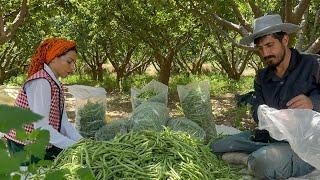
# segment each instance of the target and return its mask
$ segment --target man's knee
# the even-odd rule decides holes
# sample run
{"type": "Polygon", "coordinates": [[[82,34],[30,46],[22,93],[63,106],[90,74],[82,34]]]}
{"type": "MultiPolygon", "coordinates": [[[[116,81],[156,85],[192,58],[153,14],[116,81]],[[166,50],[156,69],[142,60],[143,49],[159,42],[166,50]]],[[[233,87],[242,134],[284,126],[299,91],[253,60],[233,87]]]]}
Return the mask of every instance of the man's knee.
{"type": "Polygon", "coordinates": [[[262,179],[285,179],[289,177],[300,176],[306,174],[311,171],[308,164],[301,160],[297,160],[296,156],[291,149],[289,144],[285,143],[281,143],[279,144],[273,144],[262,148],[252,153],[248,158],[248,164],[249,168],[257,178],[262,179]]]}

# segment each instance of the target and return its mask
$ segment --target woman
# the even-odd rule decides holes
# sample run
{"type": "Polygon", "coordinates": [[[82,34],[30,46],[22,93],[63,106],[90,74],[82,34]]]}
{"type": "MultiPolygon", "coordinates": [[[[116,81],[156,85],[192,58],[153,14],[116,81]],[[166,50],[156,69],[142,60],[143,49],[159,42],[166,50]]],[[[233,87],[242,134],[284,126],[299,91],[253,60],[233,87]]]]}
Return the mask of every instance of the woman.
{"type": "MultiPolygon", "coordinates": [[[[19,93],[16,100],[16,105],[22,108],[30,109],[32,111],[43,116],[43,119],[37,122],[25,126],[25,130],[28,134],[37,128],[48,130],[50,134],[49,146],[47,146],[45,159],[51,160],[62,151],[61,150],[69,147],[79,141],[82,137],[68,120],[66,112],[64,108],[64,96],[63,87],[58,78],[60,77],[65,78],[74,71],[77,53],[76,48],[76,42],[58,38],[49,38],[42,42],[37,49],[30,62],[27,79],[19,93]]],[[[11,130],[8,134],[5,135],[10,154],[11,154],[21,151],[26,143],[16,139],[16,134],[15,130],[11,130]]],[[[34,157],[32,161],[37,161],[34,157]]]]}

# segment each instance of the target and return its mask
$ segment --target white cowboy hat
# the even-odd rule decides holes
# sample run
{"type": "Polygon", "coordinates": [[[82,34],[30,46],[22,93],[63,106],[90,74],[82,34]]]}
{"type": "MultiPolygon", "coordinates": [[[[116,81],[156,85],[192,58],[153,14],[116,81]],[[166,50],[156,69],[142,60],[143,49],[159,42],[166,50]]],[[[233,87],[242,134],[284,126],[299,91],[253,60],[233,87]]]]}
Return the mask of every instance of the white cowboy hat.
{"type": "Polygon", "coordinates": [[[285,32],[288,34],[295,32],[299,29],[299,26],[294,24],[288,23],[283,23],[281,19],[280,15],[276,14],[277,15],[266,15],[258,18],[254,20],[253,27],[253,33],[248,36],[245,37],[240,40],[240,44],[246,45],[250,45],[254,40],[254,39],[267,35],[278,32],[285,32]]]}

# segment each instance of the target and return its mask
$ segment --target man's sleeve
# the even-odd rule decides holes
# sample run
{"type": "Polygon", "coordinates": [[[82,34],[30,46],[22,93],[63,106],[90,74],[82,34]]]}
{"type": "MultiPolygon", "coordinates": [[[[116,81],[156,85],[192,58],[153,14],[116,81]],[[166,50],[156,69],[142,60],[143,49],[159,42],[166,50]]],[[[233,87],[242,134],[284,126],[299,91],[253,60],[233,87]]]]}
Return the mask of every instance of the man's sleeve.
{"type": "Polygon", "coordinates": [[[254,91],[252,99],[252,116],[255,122],[258,124],[259,120],[258,119],[257,112],[259,105],[264,104],[265,104],[265,102],[262,94],[262,90],[260,82],[258,75],[255,77],[254,84],[254,91]]]}

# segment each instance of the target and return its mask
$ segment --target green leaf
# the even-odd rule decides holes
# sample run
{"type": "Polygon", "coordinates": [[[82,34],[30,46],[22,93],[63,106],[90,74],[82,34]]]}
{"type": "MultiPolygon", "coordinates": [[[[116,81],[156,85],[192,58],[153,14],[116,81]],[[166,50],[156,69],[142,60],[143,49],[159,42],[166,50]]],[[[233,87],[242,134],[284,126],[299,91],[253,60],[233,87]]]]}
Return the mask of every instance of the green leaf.
{"type": "Polygon", "coordinates": [[[0,149],[7,149],[5,143],[5,142],[0,139],[0,149]]]}
{"type": "Polygon", "coordinates": [[[28,172],[32,173],[33,174],[37,174],[38,167],[37,164],[32,163],[32,165],[31,163],[28,167],[28,172]]]}
{"type": "Polygon", "coordinates": [[[46,146],[47,144],[39,142],[35,142],[37,143],[28,144],[24,147],[25,151],[29,154],[34,156],[40,159],[43,159],[45,155],[46,151],[45,152],[46,146]]]}
{"type": "Polygon", "coordinates": [[[95,179],[91,172],[89,168],[81,168],[76,171],[78,172],[76,172],[79,177],[81,177],[82,180],[93,180],[95,179]]]}
{"type": "Polygon", "coordinates": [[[13,154],[15,155],[11,157],[13,158],[13,159],[18,162],[22,163],[26,162],[27,158],[26,152],[24,151],[20,151],[13,154]]]}
{"type": "Polygon", "coordinates": [[[49,160],[42,160],[44,159],[40,160],[37,164],[39,166],[44,167],[48,167],[52,165],[53,163],[53,161],[49,160]]]}
{"type": "Polygon", "coordinates": [[[10,174],[1,174],[0,172],[0,179],[3,180],[11,180],[11,178],[10,174]]]}
{"type": "Polygon", "coordinates": [[[13,176],[12,175],[12,180],[20,180],[21,176],[22,175],[16,174],[13,176]]]}
{"type": "Polygon", "coordinates": [[[50,172],[47,173],[44,180],[65,180],[68,178],[63,177],[67,174],[70,174],[70,171],[66,169],[59,169],[61,170],[57,170],[50,172]]]}
{"type": "Polygon", "coordinates": [[[17,129],[16,132],[16,137],[18,140],[25,141],[27,139],[27,135],[24,129],[17,129]]]}
{"type": "Polygon", "coordinates": [[[12,172],[19,171],[20,163],[17,159],[10,158],[8,153],[7,150],[1,149],[0,150],[0,155],[1,159],[0,164],[0,175],[7,174],[12,172]]]}
{"type": "Polygon", "coordinates": [[[37,131],[36,141],[40,144],[44,145],[48,145],[50,137],[50,134],[48,130],[41,130],[37,129],[34,131],[37,131]]]}
{"type": "Polygon", "coordinates": [[[17,129],[22,129],[23,125],[31,123],[41,119],[43,117],[27,109],[23,109],[18,107],[5,105],[0,105],[0,114],[1,120],[0,127],[0,131],[5,133],[14,128],[17,129]]]}

